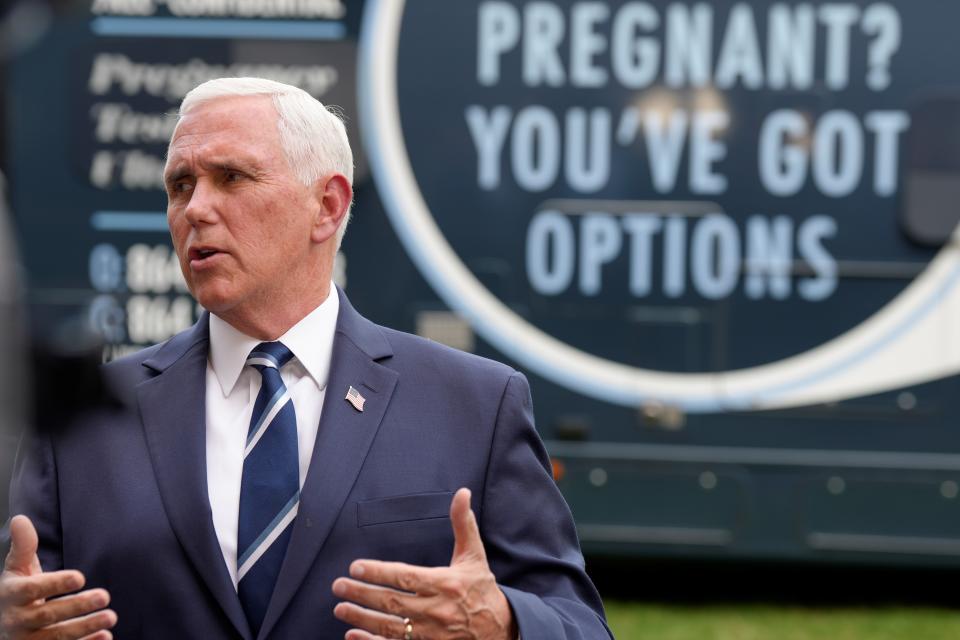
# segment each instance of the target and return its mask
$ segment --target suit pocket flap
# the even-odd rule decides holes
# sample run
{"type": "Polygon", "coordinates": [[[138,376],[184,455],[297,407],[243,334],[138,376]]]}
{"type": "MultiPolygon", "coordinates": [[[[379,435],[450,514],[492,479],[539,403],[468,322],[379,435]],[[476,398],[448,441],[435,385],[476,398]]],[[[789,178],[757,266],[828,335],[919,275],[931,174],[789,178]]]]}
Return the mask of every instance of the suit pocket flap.
{"type": "Polygon", "coordinates": [[[449,516],[450,503],[454,494],[450,492],[431,492],[374,499],[358,502],[358,525],[360,526],[436,518],[444,518],[449,516]]]}

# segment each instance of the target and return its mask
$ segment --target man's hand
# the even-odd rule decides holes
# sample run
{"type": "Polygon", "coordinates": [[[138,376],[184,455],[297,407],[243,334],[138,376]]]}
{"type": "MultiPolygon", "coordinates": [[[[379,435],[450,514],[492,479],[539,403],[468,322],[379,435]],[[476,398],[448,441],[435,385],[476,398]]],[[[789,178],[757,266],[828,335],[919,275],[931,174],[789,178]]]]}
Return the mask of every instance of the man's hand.
{"type": "Polygon", "coordinates": [[[455,541],[450,567],[425,568],[402,563],[367,560],[355,560],[350,567],[351,578],[339,578],[332,584],[335,595],[353,601],[339,603],[334,610],[335,616],[356,627],[346,633],[347,640],[405,639],[432,640],[474,639],[513,640],[517,637],[517,628],[510,606],[489,568],[476,519],[470,507],[470,490],[460,489],[452,499],[450,515],[455,541]]]}
{"type": "Polygon", "coordinates": [[[109,594],[104,589],[93,589],[63,597],[55,597],[76,591],[84,586],[84,577],[79,571],[69,570],[43,573],[37,553],[38,536],[30,520],[24,516],[16,516],[10,523],[11,545],[0,579],[0,637],[12,640],[109,640],[113,636],[108,630],[116,624],[117,616],[112,610],[102,610],[109,602],[109,594]]]}

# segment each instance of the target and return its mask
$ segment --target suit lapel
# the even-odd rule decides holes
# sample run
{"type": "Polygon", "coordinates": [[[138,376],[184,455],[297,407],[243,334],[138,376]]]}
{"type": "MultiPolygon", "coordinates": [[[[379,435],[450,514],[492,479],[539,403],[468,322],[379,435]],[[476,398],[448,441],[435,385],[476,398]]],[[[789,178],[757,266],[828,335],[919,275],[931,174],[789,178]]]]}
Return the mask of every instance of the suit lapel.
{"type": "Polygon", "coordinates": [[[208,345],[206,316],[191,332],[175,338],[144,364],[160,373],[137,387],[138,399],[144,430],[163,504],[172,528],[187,555],[232,623],[243,638],[248,639],[252,637],[243,611],[224,562],[213,524],[207,489],[205,437],[205,377],[208,345]]]}
{"type": "Polygon", "coordinates": [[[258,638],[266,638],[304,580],[332,529],[363,465],[366,456],[374,440],[397,381],[398,373],[375,362],[391,355],[390,347],[379,328],[360,316],[340,292],[340,308],[328,382],[316,441],[289,547],[258,638]],[[356,410],[344,397],[351,385],[365,397],[363,412],[356,410]]]}

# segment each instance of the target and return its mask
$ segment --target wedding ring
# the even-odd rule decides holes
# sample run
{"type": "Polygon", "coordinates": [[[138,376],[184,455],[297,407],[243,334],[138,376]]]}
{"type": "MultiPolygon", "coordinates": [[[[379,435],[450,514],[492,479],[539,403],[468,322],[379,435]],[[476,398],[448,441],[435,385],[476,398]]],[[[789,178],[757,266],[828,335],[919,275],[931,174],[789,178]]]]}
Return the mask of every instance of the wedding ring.
{"type": "Polygon", "coordinates": [[[410,618],[403,618],[404,630],[404,635],[403,640],[413,640],[413,624],[410,618]]]}

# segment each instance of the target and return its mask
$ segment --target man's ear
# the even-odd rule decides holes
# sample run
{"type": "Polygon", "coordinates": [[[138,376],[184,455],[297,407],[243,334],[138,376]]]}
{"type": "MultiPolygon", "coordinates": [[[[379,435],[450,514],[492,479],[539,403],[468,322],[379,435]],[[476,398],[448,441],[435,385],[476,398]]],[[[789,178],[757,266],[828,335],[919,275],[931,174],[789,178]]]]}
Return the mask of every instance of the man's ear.
{"type": "Polygon", "coordinates": [[[315,195],[319,206],[313,224],[310,238],[319,245],[335,235],[344,217],[349,210],[352,199],[352,188],[346,177],[341,174],[334,173],[320,178],[314,185],[315,195]]]}

